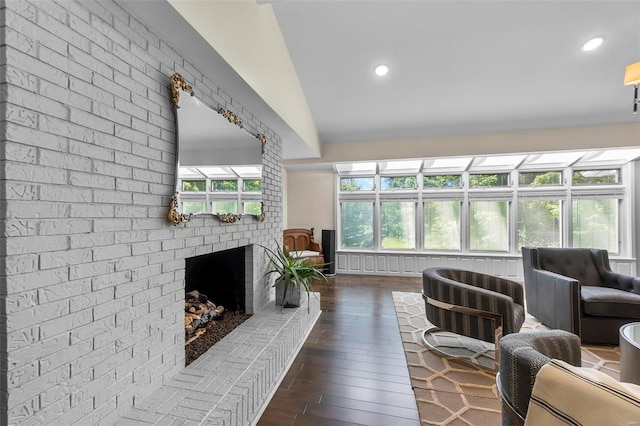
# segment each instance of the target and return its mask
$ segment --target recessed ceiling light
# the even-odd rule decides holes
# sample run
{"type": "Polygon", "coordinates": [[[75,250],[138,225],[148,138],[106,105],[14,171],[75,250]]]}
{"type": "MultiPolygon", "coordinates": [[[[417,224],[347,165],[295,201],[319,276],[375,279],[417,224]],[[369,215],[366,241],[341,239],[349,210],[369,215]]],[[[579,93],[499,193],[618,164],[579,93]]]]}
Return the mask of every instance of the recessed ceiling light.
{"type": "Polygon", "coordinates": [[[384,65],[377,65],[374,71],[376,75],[379,76],[384,76],[388,73],[389,69],[388,66],[384,65]]]}
{"type": "Polygon", "coordinates": [[[603,38],[601,37],[596,37],[589,40],[585,43],[584,44],[581,49],[584,52],[588,52],[594,50],[600,46],[603,42],[603,38]]]}

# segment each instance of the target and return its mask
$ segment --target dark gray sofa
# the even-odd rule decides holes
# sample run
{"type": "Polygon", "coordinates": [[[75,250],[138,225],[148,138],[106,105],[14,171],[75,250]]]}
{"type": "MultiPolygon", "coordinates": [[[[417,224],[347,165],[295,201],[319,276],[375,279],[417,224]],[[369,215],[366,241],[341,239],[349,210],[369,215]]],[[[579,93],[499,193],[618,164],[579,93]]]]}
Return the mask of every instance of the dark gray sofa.
{"type": "Polygon", "coordinates": [[[522,247],[527,311],[549,327],[568,331],[580,336],[583,342],[592,343],[619,344],[618,330],[622,324],[640,320],[640,278],[611,272],[607,250],[579,248],[540,248],[522,247]]]}

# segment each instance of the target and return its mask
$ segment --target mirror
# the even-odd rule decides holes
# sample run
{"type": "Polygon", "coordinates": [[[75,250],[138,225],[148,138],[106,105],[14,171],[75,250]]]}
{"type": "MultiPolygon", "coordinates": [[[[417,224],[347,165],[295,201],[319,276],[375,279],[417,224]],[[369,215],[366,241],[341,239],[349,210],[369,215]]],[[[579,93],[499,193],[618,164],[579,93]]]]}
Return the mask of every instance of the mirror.
{"type": "Polygon", "coordinates": [[[195,214],[212,214],[224,223],[234,223],[247,216],[252,216],[263,222],[265,215],[262,199],[262,157],[266,144],[264,135],[253,135],[242,128],[241,120],[232,112],[223,108],[215,111],[193,95],[191,87],[178,73],[171,77],[173,102],[175,106],[177,142],[178,148],[176,178],[176,195],[173,199],[169,215],[170,220],[175,226],[188,221],[195,214]]]}

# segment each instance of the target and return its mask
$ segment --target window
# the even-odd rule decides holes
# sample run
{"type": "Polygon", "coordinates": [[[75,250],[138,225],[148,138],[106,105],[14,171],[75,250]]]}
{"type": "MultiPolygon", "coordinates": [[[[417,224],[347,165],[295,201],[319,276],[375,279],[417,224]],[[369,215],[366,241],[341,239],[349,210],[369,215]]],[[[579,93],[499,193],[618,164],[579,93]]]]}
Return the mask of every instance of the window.
{"type": "Polygon", "coordinates": [[[261,187],[261,180],[259,179],[244,179],[243,182],[243,191],[248,192],[260,192],[262,188],[261,187]]]}
{"type": "Polygon", "coordinates": [[[340,178],[340,191],[370,191],[374,189],[374,177],[361,177],[359,178],[340,178]]]}
{"type": "Polygon", "coordinates": [[[381,201],[381,247],[384,249],[415,249],[416,234],[415,229],[416,204],[412,201],[381,201]]]}
{"type": "Polygon", "coordinates": [[[182,180],[182,190],[186,192],[188,191],[191,192],[196,192],[205,191],[206,189],[206,180],[182,180]]]}
{"type": "Polygon", "coordinates": [[[216,192],[238,192],[238,180],[211,180],[211,191],[216,192]]]}
{"type": "Polygon", "coordinates": [[[261,214],[262,204],[260,201],[248,201],[243,203],[243,212],[244,214],[255,215],[259,215],[261,214]]]}
{"type": "Polygon", "coordinates": [[[428,201],[423,203],[424,221],[424,250],[460,250],[461,235],[460,232],[460,201],[428,201]]]}
{"type": "Polygon", "coordinates": [[[611,170],[582,170],[574,171],[573,176],[573,185],[597,185],[616,184],[620,183],[619,170],[615,169],[611,170]]]}
{"type": "Polygon", "coordinates": [[[212,213],[217,214],[226,214],[231,213],[235,214],[238,212],[237,207],[237,201],[233,200],[221,200],[219,201],[214,201],[211,203],[212,209],[212,213]]]}
{"type": "Polygon", "coordinates": [[[434,176],[424,176],[423,181],[423,185],[425,189],[430,188],[460,188],[461,186],[462,180],[460,175],[438,175],[434,176]]]}
{"type": "Polygon", "coordinates": [[[381,188],[383,191],[387,190],[410,189],[416,189],[416,176],[396,176],[394,177],[381,177],[381,188]]]}
{"type": "Polygon", "coordinates": [[[474,188],[485,187],[504,187],[509,186],[509,173],[494,173],[492,174],[471,174],[469,178],[469,183],[470,187],[474,188]]]}
{"type": "Polygon", "coordinates": [[[203,201],[182,201],[182,209],[183,213],[188,214],[193,214],[206,212],[206,203],[203,201]]]}
{"type": "Polygon", "coordinates": [[[573,230],[572,234],[574,247],[585,247],[605,249],[614,254],[619,253],[618,216],[619,199],[600,199],[578,198],[573,200],[572,205],[573,230]]]}
{"type": "Polygon", "coordinates": [[[532,200],[522,199],[518,201],[518,251],[524,246],[553,247],[561,247],[560,219],[560,201],[548,199],[532,200]]]}
{"type": "Polygon", "coordinates": [[[372,249],[374,245],[373,230],[373,211],[374,203],[370,201],[346,201],[341,203],[340,202],[341,210],[340,214],[341,218],[341,246],[348,248],[363,248],[372,249]]]}
{"type": "Polygon", "coordinates": [[[561,185],[561,172],[557,171],[549,171],[547,172],[520,172],[518,175],[518,182],[520,186],[532,186],[555,185],[561,185]]]}
{"type": "Polygon", "coordinates": [[[522,246],[563,247],[593,247],[606,249],[613,254],[632,256],[633,244],[634,196],[637,191],[637,165],[629,161],[640,161],[640,148],[623,150],[555,152],[494,156],[456,157],[410,161],[406,159],[364,163],[360,165],[343,163],[335,166],[339,249],[360,250],[435,252],[452,252],[517,256],[522,246]]]}
{"type": "Polygon", "coordinates": [[[471,201],[470,206],[470,250],[475,251],[498,251],[505,252],[509,251],[508,205],[508,201],[471,201]]]}

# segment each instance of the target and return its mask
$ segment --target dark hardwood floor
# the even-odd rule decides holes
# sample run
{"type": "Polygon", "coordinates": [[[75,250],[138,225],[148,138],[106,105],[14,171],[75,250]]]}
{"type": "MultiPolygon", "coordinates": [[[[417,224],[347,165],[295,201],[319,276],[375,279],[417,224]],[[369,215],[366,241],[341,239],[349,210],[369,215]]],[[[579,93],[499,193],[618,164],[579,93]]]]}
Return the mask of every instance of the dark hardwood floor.
{"type": "Polygon", "coordinates": [[[331,285],[326,289],[319,285],[315,285],[315,291],[321,292],[321,315],[290,369],[258,423],[262,426],[307,425],[364,425],[407,426],[420,424],[414,394],[411,386],[400,336],[391,291],[421,291],[421,278],[367,276],[357,275],[338,275],[330,279],[331,285]]]}

